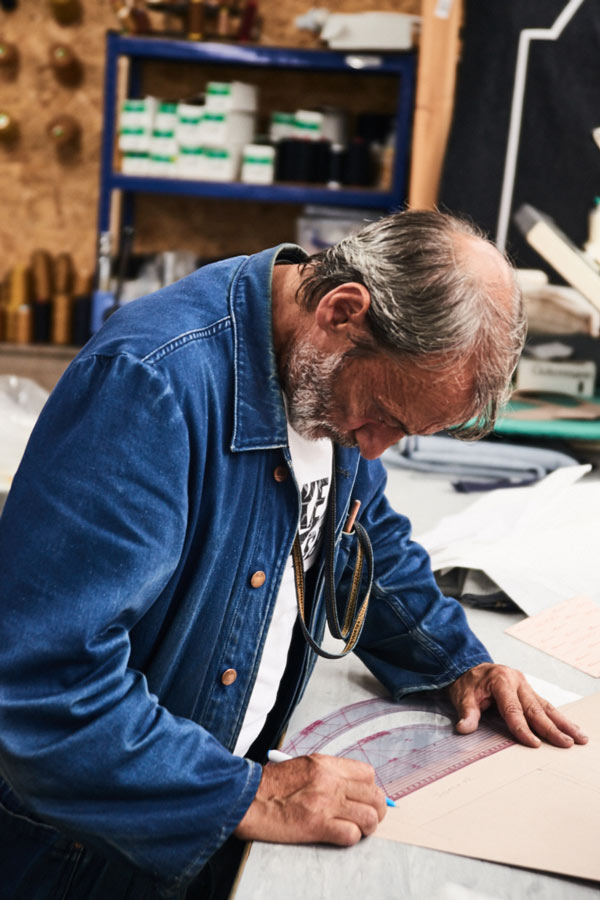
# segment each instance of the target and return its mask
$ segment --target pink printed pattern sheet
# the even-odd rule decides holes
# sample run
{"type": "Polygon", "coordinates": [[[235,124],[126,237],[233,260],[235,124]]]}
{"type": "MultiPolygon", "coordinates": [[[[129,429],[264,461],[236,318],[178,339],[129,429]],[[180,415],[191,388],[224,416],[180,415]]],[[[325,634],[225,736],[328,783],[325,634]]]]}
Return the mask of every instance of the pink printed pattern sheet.
{"type": "Polygon", "coordinates": [[[600,677],[600,607],[592,599],[581,596],[572,598],[557,604],[506,629],[506,633],[545,652],[594,677],[600,677]]]}

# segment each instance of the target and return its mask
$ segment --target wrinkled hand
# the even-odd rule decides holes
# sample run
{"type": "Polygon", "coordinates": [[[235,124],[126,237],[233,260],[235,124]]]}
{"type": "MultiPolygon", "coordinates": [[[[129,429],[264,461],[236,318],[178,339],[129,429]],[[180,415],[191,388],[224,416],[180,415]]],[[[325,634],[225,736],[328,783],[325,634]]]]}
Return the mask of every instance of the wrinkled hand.
{"type": "Polygon", "coordinates": [[[456,729],[459,733],[466,734],[474,732],[478,726],[481,713],[495,702],[509,729],[517,740],[527,746],[536,747],[541,744],[540,737],[557,747],[570,748],[574,743],[585,744],[588,739],[577,726],[548,702],[535,693],[521,672],[505,666],[491,663],[482,663],[464,673],[448,689],[450,698],[460,716],[456,729]]]}
{"type": "Polygon", "coordinates": [[[315,754],[265,766],[255,799],[234,832],[242,840],[257,840],[288,843],[323,842],[346,846],[356,844],[362,836],[372,834],[386,813],[385,794],[375,785],[374,770],[368,764],[353,760],[315,754]]]}

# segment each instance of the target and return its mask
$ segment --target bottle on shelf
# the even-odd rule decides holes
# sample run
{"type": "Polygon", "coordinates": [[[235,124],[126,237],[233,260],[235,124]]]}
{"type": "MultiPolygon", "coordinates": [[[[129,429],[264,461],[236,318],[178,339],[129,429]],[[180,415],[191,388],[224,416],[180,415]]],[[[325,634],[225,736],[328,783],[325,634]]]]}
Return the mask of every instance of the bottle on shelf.
{"type": "Polygon", "coordinates": [[[148,34],[152,32],[152,23],[144,4],[137,0],[133,0],[133,4],[131,10],[131,14],[135,29],[135,34],[148,34]]]}
{"type": "Polygon", "coordinates": [[[22,264],[18,264],[12,270],[9,277],[7,304],[5,308],[5,340],[12,343],[25,344],[31,342],[32,330],[32,311],[29,301],[30,296],[29,275],[28,267],[22,264]]]}
{"type": "Polygon", "coordinates": [[[251,40],[256,19],[257,19],[258,7],[256,0],[246,0],[241,16],[240,26],[237,35],[237,39],[245,42],[251,40]]]}
{"type": "Polygon", "coordinates": [[[54,288],[52,297],[51,342],[55,344],[63,345],[71,343],[72,325],[72,299],[74,283],[74,269],[72,259],[69,253],[63,252],[58,255],[54,262],[54,288]]]}
{"type": "Polygon", "coordinates": [[[189,0],[188,10],[187,31],[188,38],[193,41],[202,41],[204,33],[204,0],[189,0]]]}
{"type": "Polygon", "coordinates": [[[146,10],[136,2],[125,2],[125,0],[111,0],[111,5],[120,25],[120,28],[123,32],[133,34],[146,34],[151,33],[152,29],[151,21],[146,10]]]}
{"type": "Polygon", "coordinates": [[[231,0],[228,10],[229,34],[232,39],[236,39],[238,35],[241,26],[242,16],[241,0],[231,0]]]}
{"type": "Polygon", "coordinates": [[[224,2],[220,2],[218,7],[216,28],[217,36],[222,39],[226,39],[231,35],[230,24],[230,19],[228,5],[224,2]]]}
{"type": "Polygon", "coordinates": [[[77,346],[81,346],[86,343],[90,336],[90,326],[91,296],[93,285],[93,277],[89,275],[77,275],[75,282],[72,310],[72,343],[77,346]]]}
{"type": "Polygon", "coordinates": [[[204,0],[203,7],[203,34],[205,39],[213,39],[217,33],[217,22],[219,6],[218,0],[204,0]]]}

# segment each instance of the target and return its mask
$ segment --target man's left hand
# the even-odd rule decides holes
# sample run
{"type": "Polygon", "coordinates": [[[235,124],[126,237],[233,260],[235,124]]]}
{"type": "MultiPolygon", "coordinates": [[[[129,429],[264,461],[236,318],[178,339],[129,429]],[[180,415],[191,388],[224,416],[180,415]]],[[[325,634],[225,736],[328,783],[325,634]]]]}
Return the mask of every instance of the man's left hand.
{"type": "Polygon", "coordinates": [[[541,738],[558,747],[569,748],[575,743],[584,744],[588,739],[577,726],[548,702],[535,693],[521,672],[505,666],[491,663],[482,663],[464,673],[448,688],[450,698],[460,716],[455,729],[461,734],[473,733],[477,729],[482,711],[490,707],[494,701],[514,737],[522,744],[532,747],[540,746],[541,738]]]}

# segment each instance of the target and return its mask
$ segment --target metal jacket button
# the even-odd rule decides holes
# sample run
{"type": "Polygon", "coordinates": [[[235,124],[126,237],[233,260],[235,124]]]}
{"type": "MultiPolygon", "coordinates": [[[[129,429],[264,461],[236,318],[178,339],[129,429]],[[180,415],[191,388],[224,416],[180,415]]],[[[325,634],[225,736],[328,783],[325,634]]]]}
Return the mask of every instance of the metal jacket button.
{"type": "Polygon", "coordinates": [[[273,476],[276,482],[281,482],[285,481],[288,477],[289,472],[287,466],[283,465],[279,465],[274,469],[273,476]]]}
{"type": "Polygon", "coordinates": [[[222,684],[227,686],[233,684],[237,678],[237,671],[232,668],[228,668],[222,673],[221,680],[222,684]]]}
{"type": "Polygon", "coordinates": [[[253,588],[259,588],[264,584],[266,579],[266,575],[264,571],[258,570],[251,577],[250,582],[253,588]]]}

